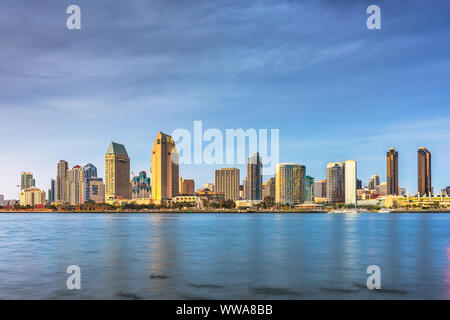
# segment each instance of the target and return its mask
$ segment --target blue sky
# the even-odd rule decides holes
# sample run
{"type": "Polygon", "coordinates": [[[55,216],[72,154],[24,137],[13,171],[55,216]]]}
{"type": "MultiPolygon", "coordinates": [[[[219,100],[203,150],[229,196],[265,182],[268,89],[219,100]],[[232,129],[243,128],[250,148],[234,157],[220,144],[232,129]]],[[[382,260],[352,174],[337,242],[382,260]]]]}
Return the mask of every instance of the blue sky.
{"type": "MultiPolygon", "coordinates": [[[[48,189],[50,179],[56,175],[56,165],[59,159],[67,160],[70,166],[91,162],[98,167],[100,177],[104,175],[104,155],[111,140],[125,144],[131,159],[131,171],[149,170],[151,149],[158,130],[169,133],[178,128],[193,129],[193,120],[202,120],[204,128],[218,128],[224,132],[228,128],[276,128],[280,130],[280,161],[306,164],[308,174],[318,179],[325,178],[327,162],[354,159],[358,161],[359,177],[366,183],[372,174],[378,173],[385,180],[385,153],[391,146],[399,150],[400,185],[414,193],[417,187],[416,147],[425,146],[433,153],[433,184],[436,191],[450,184],[450,80],[450,29],[448,1],[377,1],[274,1],[135,0],[130,2],[107,0],[72,1],[56,0],[41,1],[3,0],[0,4],[0,105],[1,123],[0,192],[8,199],[17,197],[21,171],[33,171],[38,187],[48,189]],[[66,28],[66,7],[72,4],[81,5],[83,30],[71,31],[66,28]],[[382,30],[366,29],[366,9],[371,3],[381,6],[382,30]]],[[[196,178],[196,186],[213,180],[215,166],[191,166],[181,166],[180,173],[184,178],[196,178]]]]}

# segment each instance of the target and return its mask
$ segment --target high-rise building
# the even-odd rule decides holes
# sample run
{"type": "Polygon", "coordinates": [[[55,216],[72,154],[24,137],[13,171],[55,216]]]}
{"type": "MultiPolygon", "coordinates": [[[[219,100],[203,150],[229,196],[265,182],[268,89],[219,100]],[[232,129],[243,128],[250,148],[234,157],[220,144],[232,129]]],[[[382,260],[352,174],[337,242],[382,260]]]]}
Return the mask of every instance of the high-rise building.
{"type": "Polygon", "coordinates": [[[272,177],[268,179],[265,184],[263,194],[263,199],[267,197],[271,197],[275,202],[276,192],[276,182],[274,177],[272,177]]]}
{"type": "Polygon", "coordinates": [[[345,162],[334,162],[327,165],[327,202],[332,203],[345,203],[345,162]]]}
{"type": "Polygon", "coordinates": [[[151,178],[146,176],[146,171],[141,171],[138,176],[134,176],[132,179],[132,199],[152,198],[151,197],[151,178]]]}
{"type": "Polygon", "coordinates": [[[345,173],[345,187],[344,185],[345,193],[345,204],[348,205],[357,205],[357,164],[355,160],[349,160],[345,161],[344,169],[345,173]]]}
{"type": "Polygon", "coordinates": [[[420,147],[417,152],[418,170],[418,195],[428,195],[432,193],[431,174],[431,153],[424,147],[420,147]]]}
{"type": "Polygon", "coordinates": [[[23,206],[29,206],[34,207],[37,205],[45,205],[46,201],[45,192],[40,189],[33,187],[29,188],[28,188],[21,190],[20,195],[20,205],[23,206]]]}
{"type": "Polygon", "coordinates": [[[21,190],[34,187],[35,185],[35,179],[33,179],[33,174],[30,172],[22,172],[21,175],[21,190]]]}
{"type": "Polygon", "coordinates": [[[56,201],[56,183],[55,179],[51,179],[50,182],[50,203],[52,203],[56,201]]]}
{"type": "Polygon", "coordinates": [[[399,195],[399,191],[398,168],[398,152],[394,149],[396,148],[391,148],[387,153],[387,158],[386,156],[387,162],[387,194],[390,195],[399,195]]]}
{"type": "Polygon", "coordinates": [[[0,194],[0,206],[4,206],[5,202],[4,199],[4,195],[2,194],[0,194]]]}
{"type": "Polygon", "coordinates": [[[68,198],[66,192],[67,170],[68,172],[68,162],[64,160],[60,160],[57,165],[56,189],[56,202],[62,204],[68,201],[68,198]]]}
{"type": "Polygon", "coordinates": [[[282,204],[300,204],[304,202],[305,198],[305,186],[306,170],[305,166],[299,164],[291,163],[282,163],[276,165],[276,173],[275,177],[276,183],[276,195],[275,202],[282,204]]]}
{"type": "Polygon", "coordinates": [[[83,177],[84,179],[97,178],[97,169],[93,164],[89,163],[83,167],[83,177]]]}
{"type": "Polygon", "coordinates": [[[183,179],[181,176],[179,179],[179,195],[193,195],[195,192],[195,183],[193,179],[183,179]]]}
{"type": "Polygon", "coordinates": [[[325,180],[317,180],[315,181],[314,182],[314,193],[315,197],[320,198],[326,198],[327,196],[327,189],[326,191],[327,181],[325,180]]]}
{"type": "Polygon", "coordinates": [[[82,195],[83,187],[83,170],[78,164],[71,169],[67,171],[66,189],[66,193],[68,197],[68,203],[71,205],[79,205],[83,203],[83,193],[82,195]]]}
{"type": "Polygon", "coordinates": [[[363,186],[362,181],[363,180],[357,179],[356,180],[356,188],[357,190],[362,189],[363,186]]]}
{"type": "Polygon", "coordinates": [[[383,182],[379,184],[376,188],[377,193],[381,196],[385,196],[388,195],[388,187],[387,182],[383,182]]]}
{"type": "MultiPolygon", "coordinates": [[[[256,153],[249,157],[247,165],[247,171],[246,200],[262,200],[262,161],[259,152],[256,153]]],[[[245,184],[244,187],[245,189],[245,184]]]]}
{"type": "Polygon", "coordinates": [[[224,194],[226,200],[239,200],[239,193],[240,173],[239,169],[235,168],[223,168],[215,171],[215,182],[216,192],[224,194]]]}
{"type": "Polygon", "coordinates": [[[239,186],[239,198],[242,199],[248,199],[249,195],[248,181],[247,177],[244,177],[243,182],[243,184],[239,186]]]}
{"type": "Polygon", "coordinates": [[[314,178],[309,176],[306,176],[305,181],[305,202],[308,203],[314,203],[315,194],[314,189],[314,178]]]}
{"type": "Polygon", "coordinates": [[[179,158],[175,143],[170,135],[159,132],[157,136],[152,150],[151,165],[151,180],[152,198],[159,201],[172,198],[178,195],[179,189],[179,158]]]}
{"type": "Polygon", "coordinates": [[[130,169],[130,159],[124,145],[113,142],[112,141],[105,155],[105,196],[106,200],[117,199],[131,199],[130,169]]]}
{"type": "Polygon", "coordinates": [[[368,189],[371,190],[376,190],[376,189],[380,184],[380,179],[379,175],[375,174],[377,175],[372,175],[369,181],[368,185],[368,189]]]}

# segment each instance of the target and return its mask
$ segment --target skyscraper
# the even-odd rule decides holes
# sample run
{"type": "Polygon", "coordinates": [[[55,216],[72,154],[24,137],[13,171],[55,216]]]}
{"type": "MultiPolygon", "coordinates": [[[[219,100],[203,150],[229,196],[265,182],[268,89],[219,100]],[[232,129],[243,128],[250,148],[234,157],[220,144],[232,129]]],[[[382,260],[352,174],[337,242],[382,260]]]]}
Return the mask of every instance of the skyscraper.
{"type": "Polygon", "coordinates": [[[33,179],[33,174],[30,172],[22,172],[21,175],[21,187],[22,191],[24,189],[31,188],[35,186],[35,179],[33,179]]]}
{"type": "Polygon", "coordinates": [[[113,142],[112,141],[105,155],[105,196],[106,200],[115,199],[131,199],[130,169],[130,160],[124,145],[113,142]]]}
{"type": "Polygon", "coordinates": [[[357,164],[355,160],[349,160],[345,161],[344,169],[345,173],[345,187],[344,185],[345,193],[345,204],[348,205],[357,205],[357,164]]]}
{"type": "Polygon", "coordinates": [[[305,198],[305,186],[306,170],[305,166],[299,164],[291,163],[282,163],[276,165],[276,174],[275,178],[276,182],[276,197],[275,202],[282,204],[300,204],[304,202],[305,198]]]}
{"type": "Polygon", "coordinates": [[[54,179],[51,179],[50,192],[49,202],[52,203],[56,201],[56,183],[54,179]]]}
{"type": "Polygon", "coordinates": [[[391,148],[387,153],[387,193],[389,195],[399,195],[399,191],[398,170],[398,152],[394,149],[396,148],[391,148]]]}
{"type": "Polygon", "coordinates": [[[322,198],[326,198],[327,194],[326,185],[327,185],[326,180],[318,180],[314,181],[314,193],[315,197],[322,198]]]}
{"type": "Polygon", "coordinates": [[[82,193],[84,197],[83,201],[81,202],[83,203],[87,201],[93,201],[97,203],[101,203],[105,202],[105,185],[102,178],[97,178],[91,177],[93,178],[86,179],[84,183],[84,188],[85,188],[82,193]]]}
{"type": "Polygon", "coordinates": [[[314,203],[315,194],[314,189],[314,178],[309,176],[306,176],[305,181],[305,202],[310,203],[314,203]]]}
{"type": "Polygon", "coordinates": [[[368,189],[371,190],[376,190],[376,189],[380,184],[380,179],[379,175],[375,174],[377,175],[372,175],[369,181],[368,185],[368,189]]]}
{"type": "Polygon", "coordinates": [[[432,193],[431,176],[431,153],[424,147],[420,147],[417,152],[418,170],[418,195],[428,195],[432,193]]]}
{"type": "Polygon", "coordinates": [[[63,204],[67,201],[66,189],[66,185],[68,166],[68,162],[64,160],[60,160],[57,165],[56,189],[56,202],[63,204]]]}
{"type": "Polygon", "coordinates": [[[239,193],[240,173],[239,169],[235,168],[223,168],[215,171],[215,187],[217,193],[223,193],[226,200],[239,200],[239,193]]]}
{"type": "Polygon", "coordinates": [[[159,132],[157,135],[152,151],[151,164],[151,178],[152,198],[159,201],[172,198],[178,195],[179,189],[179,158],[175,143],[170,135],[159,132]]]}
{"type": "Polygon", "coordinates": [[[68,197],[68,203],[71,205],[79,205],[83,203],[83,198],[82,193],[83,187],[83,170],[80,166],[76,165],[71,169],[67,171],[66,188],[66,193],[68,197]]]}
{"type": "Polygon", "coordinates": [[[89,163],[83,167],[83,178],[86,179],[93,178],[97,178],[97,169],[93,164],[89,163]]]}
{"type": "Polygon", "coordinates": [[[262,200],[262,161],[259,152],[257,152],[248,158],[247,169],[247,200],[262,200]]]}
{"type": "Polygon", "coordinates": [[[327,191],[327,202],[332,203],[345,203],[345,162],[332,162],[327,165],[327,185],[326,183],[327,191]]]}

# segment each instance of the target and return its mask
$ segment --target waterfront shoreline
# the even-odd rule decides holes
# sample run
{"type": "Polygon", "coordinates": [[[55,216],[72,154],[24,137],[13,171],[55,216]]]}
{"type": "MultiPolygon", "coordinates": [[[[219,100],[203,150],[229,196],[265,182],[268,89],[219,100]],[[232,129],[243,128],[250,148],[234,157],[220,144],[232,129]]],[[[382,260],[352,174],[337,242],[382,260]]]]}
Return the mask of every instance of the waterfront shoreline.
{"type": "Polygon", "coordinates": [[[109,211],[104,210],[102,211],[48,211],[40,210],[18,211],[0,211],[0,215],[6,213],[13,214],[38,214],[36,213],[44,214],[295,214],[299,213],[312,214],[362,214],[367,213],[388,214],[395,213],[393,214],[424,213],[450,213],[450,210],[393,210],[389,212],[375,210],[371,211],[353,212],[355,211],[342,211],[336,212],[325,210],[289,210],[267,211],[258,211],[254,210],[248,211],[231,210],[223,211],[195,211],[175,210],[171,211],[167,210],[131,210],[109,211]]]}

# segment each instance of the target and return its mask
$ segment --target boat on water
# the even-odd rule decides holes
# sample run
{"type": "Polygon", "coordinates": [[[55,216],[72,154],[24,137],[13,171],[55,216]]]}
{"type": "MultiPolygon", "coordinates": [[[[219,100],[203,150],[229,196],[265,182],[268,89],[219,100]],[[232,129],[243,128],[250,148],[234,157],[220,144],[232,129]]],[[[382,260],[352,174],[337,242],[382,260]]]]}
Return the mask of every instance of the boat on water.
{"type": "Polygon", "coordinates": [[[336,210],[332,210],[328,213],[348,214],[356,214],[360,212],[356,209],[334,209],[336,210]]]}

